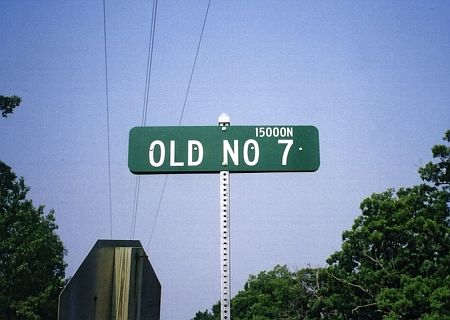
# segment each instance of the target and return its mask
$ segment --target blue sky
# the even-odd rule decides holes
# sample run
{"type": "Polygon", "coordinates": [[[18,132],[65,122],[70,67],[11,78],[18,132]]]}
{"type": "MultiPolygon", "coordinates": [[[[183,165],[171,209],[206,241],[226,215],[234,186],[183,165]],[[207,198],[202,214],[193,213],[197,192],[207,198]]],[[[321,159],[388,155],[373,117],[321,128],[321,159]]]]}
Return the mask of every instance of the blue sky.
{"type": "MultiPolygon", "coordinates": [[[[324,265],[327,257],[340,247],[342,231],[349,228],[359,213],[359,203],[371,193],[418,183],[417,168],[431,159],[430,149],[450,126],[450,4],[446,1],[212,1],[182,124],[187,125],[216,125],[219,114],[226,111],[234,125],[315,125],[320,133],[321,167],[314,173],[231,174],[232,292],[240,291],[248,276],[280,264],[295,268],[324,265]]],[[[96,1],[1,1],[0,95],[21,95],[23,102],[13,115],[0,121],[0,157],[31,187],[30,196],[36,205],[43,204],[55,210],[60,235],[67,248],[68,275],[73,274],[97,239],[109,237],[108,173],[102,2],[96,1]]],[[[219,299],[219,176],[209,175],[169,175],[151,242],[149,238],[164,180],[162,175],[142,176],[136,231],[136,236],[144,245],[163,287],[161,319],[191,319],[197,310],[208,308],[219,299]]],[[[127,168],[128,131],[141,123],[152,1],[106,1],[108,44],[113,238],[130,238],[135,178],[127,168]]],[[[167,126],[178,124],[206,8],[207,1],[159,0],[147,124],[167,126]]]]}

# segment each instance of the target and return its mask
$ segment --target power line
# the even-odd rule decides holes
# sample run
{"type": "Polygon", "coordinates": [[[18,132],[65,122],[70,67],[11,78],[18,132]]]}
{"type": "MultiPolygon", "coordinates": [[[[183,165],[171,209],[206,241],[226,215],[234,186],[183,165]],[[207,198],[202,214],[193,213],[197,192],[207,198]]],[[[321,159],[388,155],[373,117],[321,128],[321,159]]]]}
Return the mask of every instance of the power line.
{"type": "Polygon", "coordinates": [[[149,248],[153,235],[156,224],[156,222],[158,218],[161,206],[162,201],[164,196],[166,186],[168,178],[168,174],[166,174],[164,180],[162,189],[159,200],[156,213],[155,218],[153,222],[149,238],[147,242],[147,248],[149,248]]]}
{"type": "Polygon", "coordinates": [[[204,19],[200,36],[195,56],[193,64],[190,75],[190,79],[189,80],[183,105],[181,114],[178,125],[182,125],[181,124],[184,114],[185,108],[187,100],[190,90],[192,80],[197,60],[200,47],[202,40],[205,27],[209,11],[211,0],[209,0],[204,19]]]}
{"type": "Polygon", "coordinates": [[[109,201],[109,209],[110,231],[110,238],[112,239],[113,228],[112,217],[112,208],[111,175],[111,166],[110,143],[110,130],[109,107],[109,95],[108,74],[108,70],[107,47],[107,40],[106,17],[106,9],[105,0],[103,0],[103,20],[104,42],[104,50],[105,72],[105,85],[106,103],[107,137],[107,146],[108,168],[108,179],[109,201]]]}
{"type": "MultiPolygon", "coordinates": [[[[157,8],[158,0],[153,0],[152,13],[150,28],[149,43],[147,55],[146,79],[145,82],[144,98],[142,114],[141,126],[145,126],[147,118],[147,114],[149,101],[149,93],[151,78],[152,65],[153,57],[153,53],[155,33],[156,19],[157,8]]],[[[138,208],[140,189],[140,176],[138,175],[135,180],[135,187],[133,203],[132,221],[131,225],[130,238],[134,240],[135,234],[136,224],[138,208]]]]}
{"type": "Polygon", "coordinates": [[[133,205],[132,218],[130,235],[130,239],[134,239],[136,226],[137,214],[139,200],[140,186],[140,177],[138,174],[135,179],[135,185],[134,192],[133,205]]]}
{"type": "MultiPolygon", "coordinates": [[[[195,69],[198,56],[202,40],[207,19],[209,11],[211,0],[209,0],[208,3],[204,18],[201,32],[197,47],[195,56],[193,64],[190,75],[185,97],[183,104],[181,113],[178,124],[180,126],[182,122],[189,93],[193,76],[195,69]]],[[[158,218],[161,206],[162,200],[164,195],[168,177],[166,173],[163,186],[156,213],[155,217],[147,244],[147,249],[151,242],[156,223],[158,218]]]]}
{"type": "Polygon", "coordinates": [[[151,75],[153,62],[153,55],[154,43],[156,24],[157,10],[158,4],[158,0],[153,0],[152,16],[149,43],[147,62],[146,88],[145,92],[144,105],[142,119],[141,123],[143,126],[146,124],[149,99],[149,91],[151,79],[151,75]]]}

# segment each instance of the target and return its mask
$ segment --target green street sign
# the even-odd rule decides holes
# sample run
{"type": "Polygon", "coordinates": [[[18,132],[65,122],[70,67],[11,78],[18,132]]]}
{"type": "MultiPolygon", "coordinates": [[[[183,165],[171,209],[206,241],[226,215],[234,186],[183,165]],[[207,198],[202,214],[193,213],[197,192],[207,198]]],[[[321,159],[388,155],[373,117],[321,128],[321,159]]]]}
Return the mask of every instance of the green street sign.
{"type": "Polygon", "coordinates": [[[221,171],[238,172],[309,172],[316,171],[320,165],[318,129],[313,126],[181,126],[159,127],[135,127],[130,132],[128,165],[131,172],[135,174],[185,173],[216,173],[221,171]]]}

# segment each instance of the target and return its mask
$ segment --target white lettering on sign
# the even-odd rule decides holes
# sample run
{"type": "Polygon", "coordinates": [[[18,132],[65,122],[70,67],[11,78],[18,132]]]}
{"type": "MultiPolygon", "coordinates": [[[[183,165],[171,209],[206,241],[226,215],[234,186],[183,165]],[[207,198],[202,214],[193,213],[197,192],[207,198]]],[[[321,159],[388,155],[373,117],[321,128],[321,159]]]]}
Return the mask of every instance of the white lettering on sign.
{"type": "Polygon", "coordinates": [[[255,133],[256,137],[277,137],[293,137],[293,128],[291,127],[256,127],[255,129],[255,133]]]}
{"type": "Polygon", "coordinates": [[[259,146],[256,140],[250,139],[244,143],[244,155],[243,153],[244,161],[245,163],[250,166],[253,166],[257,164],[259,160],[259,146]],[[248,150],[250,146],[250,149],[254,151],[254,156],[253,160],[250,160],[249,157],[249,152],[248,150]]]}
{"type": "Polygon", "coordinates": [[[174,166],[172,167],[179,166],[184,166],[184,162],[177,162],[175,158],[175,142],[176,141],[172,140],[170,142],[170,166],[174,166]]]}
{"type": "MultiPolygon", "coordinates": [[[[254,166],[258,163],[259,159],[259,146],[257,141],[253,139],[249,139],[244,142],[243,149],[243,158],[246,165],[250,166],[254,166]],[[254,158],[250,159],[250,153],[253,153],[253,157],[254,158]],[[252,152],[248,151],[252,149],[252,152]]],[[[233,148],[228,140],[223,140],[223,160],[222,164],[225,166],[229,164],[229,157],[234,165],[239,165],[239,140],[233,140],[233,148]]]]}
{"type": "Polygon", "coordinates": [[[232,161],[233,161],[234,165],[239,165],[238,148],[238,140],[234,140],[233,143],[233,149],[231,146],[228,140],[224,140],[223,143],[223,165],[228,165],[228,155],[230,156],[232,161]]]}
{"type": "Polygon", "coordinates": [[[204,152],[203,150],[203,146],[200,141],[194,140],[188,140],[188,166],[197,166],[201,164],[203,160],[203,156],[204,152]],[[194,151],[196,151],[197,155],[197,159],[195,160],[193,159],[194,151]]]}
{"type": "MultiPolygon", "coordinates": [[[[256,166],[260,158],[260,147],[257,140],[253,139],[246,139],[242,145],[239,140],[233,140],[232,145],[229,140],[223,140],[222,165],[226,166],[230,164],[237,166],[239,165],[239,150],[241,144],[242,158],[246,166],[256,166]]],[[[186,166],[191,167],[200,166],[204,159],[205,150],[202,143],[197,140],[187,140],[187,155],[184,153],[177,158],[176,151],[176,140],[168,141],[169,146],[168,165],[171,167],[182,167],[186,166]]],[[[150,143],[148,157],[150,165],[154,167],[162,167],[166,162],[166,146],[162,140],[155,140],[150,143]]],[[[281,159],[281,165],[285,167],[288,163],[289,153],[293,144],[293,139],[277,139],[278,145],[285,145],[281,159]]],[[[281,128],[277,131],[271,130],[272,134],[276,133],[281,134],[281,128]]],[[[268,132],[264,131],[266,135],[268,132]]],[[[267,152],[273,152],[271,150],[267,152]]]]}
{"type": "Polygon", "coordinates": [[[150,145],[149,150],[149,160],[150,164],[154,167],[159,167],[163,164],[165,157],[165,147],[162,141],[158,140],[154,140],[150,145]],[[160,157],[158,161],[155,161],[155,147],[158,146],[159,146],[160,152],[160,157]]]}
{"type": "Polygon", "coordinates": [[[289,139],[279,139],[278,142],[278,144],[286,144],[285,150],[284,150],[282,158],[282,164],[283,166],[287,165],[287,161],[290,149],[291,148],[293,144],[293,140],[289,139]]]}
{"type": "MultiPolygon", "coordinates": [[[[160,167],[164,164],[166,157],[166,148],[164,144],[161,140],[156,140],[151,142],[149,149],[149,161],[152,167],[160,167]],[[159,150],[159,157],[157,160],[157,151],[156,153],[157,147],[159,150]]],[[[188,140],[188,145],[187,166],[197,166],[201,164],[203,160],[204,152],[203,146],[201,142],[196,140],[188,140]]],[[[172,167],[180,167],[185,166],[185,162],[181,161],[177,161],[176,156],[176,140],[170,140],[169,145],[169,165],[172,167]]]]}

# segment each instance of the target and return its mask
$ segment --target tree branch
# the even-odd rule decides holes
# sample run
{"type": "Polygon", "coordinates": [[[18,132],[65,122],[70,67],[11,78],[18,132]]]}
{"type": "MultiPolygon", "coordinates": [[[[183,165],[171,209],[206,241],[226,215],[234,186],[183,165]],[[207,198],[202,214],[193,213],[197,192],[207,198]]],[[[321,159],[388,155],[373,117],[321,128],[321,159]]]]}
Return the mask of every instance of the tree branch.
{"type": "Polygon", "coordinates": [[[332,273],[330,272],[325,268],[325,271],[330,275],[336,280],[340,282],[348,285],[359,289],[367,294],[371,297],[374,298],[374,295],[368,290],[359,285],[355,284],[354,284],[343,279],[341,279],[337,277],[332,273]]]}
{"type": "Polygon", "coordinates": [[[353,309],[352,308],[352,313],[353,313],[359,310],[360,309],[368,307],[375,306],[378,304],[376,303],[371,303],[369,304],[358,306],[353,309]]]}
{"type": "Polygon", "coordinates": [[[379,260],[372,257],[366,253],[364,252],[362,252],[363,255],[370,260],[381,267],[384,271],[385,269],[384,265],[379,261],[379,260]]]}

